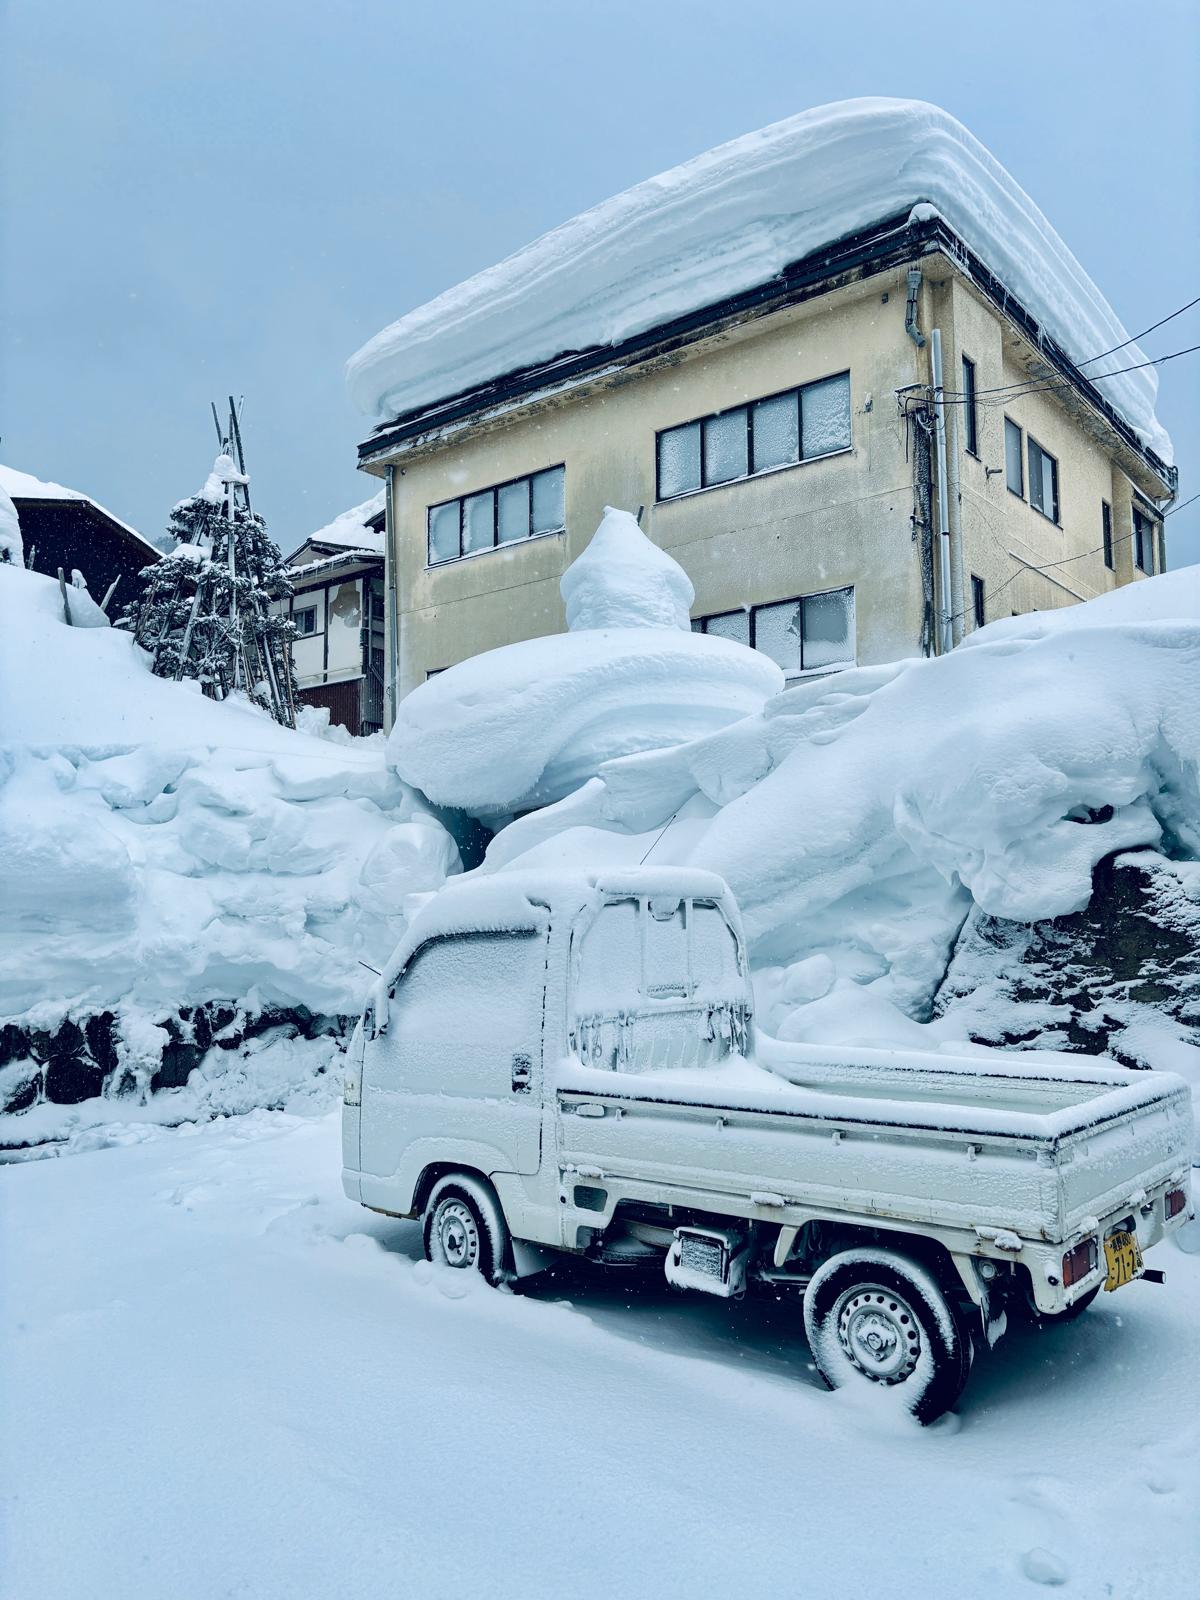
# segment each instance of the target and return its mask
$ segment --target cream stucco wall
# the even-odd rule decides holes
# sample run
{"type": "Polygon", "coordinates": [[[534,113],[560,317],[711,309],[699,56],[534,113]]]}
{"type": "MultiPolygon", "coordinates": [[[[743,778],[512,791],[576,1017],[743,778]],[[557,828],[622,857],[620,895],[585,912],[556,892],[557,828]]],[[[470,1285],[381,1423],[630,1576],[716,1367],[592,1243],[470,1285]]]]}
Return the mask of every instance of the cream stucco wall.
{"type": "MultiPolygon", "coordinates": [[[[642,512],[642,528],[684,566],[696,589],[695,616],[852,584],[855,588],[858,662],[872,664],[919,652],[922,585],[913,524],[913,458],[895,391],[929,381],[929,346],[920,351],[904,331],[905,271],[894,269],[697,342],[682,352],[580,384],[569,392],[399,446],[392,455],[389,588],[396,597],[395,674],[401,698],[433,672],[479,651],[565,627],[558,579],[589,540],[607,503],[642,512]],[[849,369],[853,446],[843,453],[655,504],[655,437],[658,430],[849,369]],[[431,567],[427,566],[427,507],[559,463],[565,464],[566,531],[431,567]]],[[[1004,483],[1003,405],[980,404],[979,458],[965,454],[957,409],[952,409],[963,564],[953,604],[969,629],[970,574],[985,578],[991,617],[1083,599],[1134,576],[1128,539],[1130,484],[1102,427],[1086,429],[1058,391],[1013,399],[1007,413],[1059,459],[1061,528],[1009,493],[1004,483]],[[1112,504],[1118,570],[1108,574],[1099,553],[1102,498],[1112,504]],[[1081,556],[1044,576],[1029,569],[1081,556]]],[[[925,257],[920,325],[942,327],[947,389],[959,389],[962,351],[975,359],[980,390],[1025,380],[1034,353],[943,255],[925,257]]]]}

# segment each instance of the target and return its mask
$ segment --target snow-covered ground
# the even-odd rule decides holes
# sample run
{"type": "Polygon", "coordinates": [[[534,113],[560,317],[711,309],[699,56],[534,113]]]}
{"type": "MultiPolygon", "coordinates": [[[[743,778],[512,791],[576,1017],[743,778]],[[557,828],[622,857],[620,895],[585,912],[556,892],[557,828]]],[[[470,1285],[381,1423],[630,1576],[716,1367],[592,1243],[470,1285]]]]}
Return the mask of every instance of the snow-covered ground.
{"type": "Polygon", "coordinates": [[[1200,1256],[1165,1248],[1166,1287],[1139,1283],[1101,1300],[1073,1327],[1015,1331],[979,1363],[957,1413],[929,1430],[820,1387],[805,1345],[798,1304],[688,1298],[620,1276],[574,1272],[513,1296],[422,1262],[417,1225],[375,1217],[341,1197],[337,1115],[257,1114],[145,1136],[113,1129],[111,1148],[4,1169],[0,1476],[3,1482],[0,1588],[7,1600],[125,1600],[369,1596],[761,1597],[884,1594],[891,1600],[972,1600],[1036,1594],[1044,1584],[1085,1600],[1187,1600],[1200,1567],[1200,1408],[1200,1256]]]}

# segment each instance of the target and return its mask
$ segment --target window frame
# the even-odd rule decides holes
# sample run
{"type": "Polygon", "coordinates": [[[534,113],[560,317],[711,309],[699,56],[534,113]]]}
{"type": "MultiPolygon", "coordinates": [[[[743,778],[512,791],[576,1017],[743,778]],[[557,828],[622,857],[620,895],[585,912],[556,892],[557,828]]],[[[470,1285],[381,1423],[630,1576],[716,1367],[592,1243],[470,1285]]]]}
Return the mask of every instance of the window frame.
{"type": "Polygon", "coordinates": [[[440,502],[426,505],[426,570],[430,571],[489,554],[501,549],[520,547],[534,540],[559,536],[566,532],[566,495],[565,462],[558,462],[440,502]],[[562,472],[563,494],[563,520],[558,527],[534,530],[534,480],[547,474],[562,472]],[[523,536],[500,540],[500,492],[518,484],[528,484],[528,532],[523,536]],[[469,551],[463,549],[466,502],[480,499],[485,496],[491,496],[492,543],[469,551]],[[450,506],[458,506],[458,554],[433,560],[431,539],[434,514],[450,506]]]}
{"type": "Polygon", "coordinates": [[[1113,537],[1112,508],[1109,502],[1102,500],[1101,504],[1102,516],[1102,546],[1104,566],[1108,571],[1115,571],[1115,553],[1113,537]]]}
{"type": "Polygon", "coordinates": [[[1026,433],[1027,473],[1028,491],[1027,502],[1032,509],[1056,526],[1061,527],[1061,496],[1058,459],[1045,449],[1032,434],[1026,433]],[[1034,475],[1032,468],[1034,450],[1039,454],[1040,479],[1044,497],[1045,481],[1045,464],[1047,460],[1051,465],[1051,473],[1053,500],[1053,515],[1034,501],[1033,494],[1034,475]]]}
{"type": "Polygon", "coordinates": [[[963,386],[963,408],[965,441],[964,446],[965,452],[979,460],[978,433],[977,368],[975,361],[964,353],[961,353],[962,380],[963,386]]]}
{"type": "Polygon", "coordinates": [[[973,620],[975,629],[986,627],[986,586],[983,578],[975,574],[971,574],[971,599],[973,620]]]}
{"type": "Polygon", "coordinates": [[[297,639],[316,637],[320,631],[317,626],[318,605],[314,602],[300,607],[293,606],[291,619],[296,628],[296,635],[297,639]],[[301,628],[298,618],[309,615],[310,613],[314,622],[310,629],[301,628]]]}
{"type": "Polygon", "coordinates": [[[1156,574],[1156,540],[1158,525],[1155,518],[1140,508],[1137,504],[1131,505],[1132,523],[1133,564],[1144,576],[1152,576],[1156,574]],[[1143,563],[1142,556],[1148,556],[1149,567],[1143,563]]]}
{"type": "Polygon", "coordinates": [[[686,419],[655,431],[655,504],[666,504],[715,490],[852,452],[854,448],[851,369],[845,368],[788,388],[753,397],[717,411],[686,419]],[[850,437],[848,444],[813,455],[804,455],[803,393],[843,377],[846,382],[850,411],[850,437]],[[754,411],[757,406],[795,396],[798,454],[797,459],[754,470],[754,411]],[[706,424],[738,412],[745,413],[747,471],[734,477],[706,482],[707,453],[706,444],[706,424]],[[665,435],[696,426],[699,433],[699,485],[664,496],[662,490],[662,441],[665,435]]]}
{"type": "Polygon", "coordinates": [[[1025,502],[1026,476],[1025,447],[1026,436],[1024,429],[1006,414],[1004,418],[1005,430],[1005,474],[1007,491],[1025,502]],[[1009,479],[1009,459],[1008,448],[1009,428],[1014,431],[1019,442],[1016,457],[1020,474],[1020,487],[1015,489],[1009,479]]]}
{"type": "MultiPolygon", "coordinates": [[[[735,607],[694,618],[692,624],[693,630],[707,635],[711,622],[738,615],[745,615],[748,620],[748,648],[757,649],[757,613],[762,610],[789,604],[799,605],[801,609],[800,655],[801,665],[791,671],[781,668],[788,680],[845,670],[857,665],[857,640],[855,583],[835,585],[828,589],[757,602],[748,606],[735,607]],[[845,592],[849,592],[854,625],[853,653],[846,661],[814,667],[804,667],[804,607],[806,602],[845,592]]],[[[714,637],[727,637],[719,634],[714,637]]]]}

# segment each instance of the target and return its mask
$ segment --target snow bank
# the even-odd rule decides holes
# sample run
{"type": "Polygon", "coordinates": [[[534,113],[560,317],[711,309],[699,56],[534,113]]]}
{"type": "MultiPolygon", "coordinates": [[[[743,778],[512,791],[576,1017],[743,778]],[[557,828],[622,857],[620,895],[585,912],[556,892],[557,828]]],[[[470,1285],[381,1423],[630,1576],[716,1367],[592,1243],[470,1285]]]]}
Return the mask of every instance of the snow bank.
{"type": "Polygon", "coordinates": [[[949,657],[847,671],[786,690],[749,718],[685,745],[614,760],[581,792],[500,832],[489,850],[486,870],[583,860],[678,862],[714,870],[730,884],[743,912],[764,1025],[794,1039],[940,1044],[962,1038],[962,1023],[924,1023],[958,931],[972,906],[1000,918],[1030,923],[1077,911],[1089,902],[1096,862],[1118,851],[1169,844],[1178,855],[1200,855],[1200,619],[1196,570],[1185,570],[1050,617],[992,625],[949,657]]]}
{"type": "Polygon", "coordinates": [[[17,510],[2,482],[0,482],[0,564],[4,563],[20,566],[24,566],[24,555],[23,542],[17,510]]]}
{"type": "Polygon", "coordinates": [[[63,1017],[108,1009],[150,1017],[216,999],[250,1008],[303,1008],[320,1015],[356,1013],[370,980],[361,963],[379,967],[405,927],[405,898],[437,888],[459,866],[456,847],[444,829],[384,765],[381,743],[345,746],[284,729],[248,704],[210,702],[190,686],[155,679],[127,633],[64,627],[57,583],[21,569],[0,569],[0,850],[0,1018],[46,1029],[63,1017]]]}
{"type": "Polygon", "coordinates": [[[565,574],[561,584],[571,632],[508,645],[469,659],[429,679],[401,703],[388,745],[389,758],[399,775],[433,801],[493,822],[558,800],[583,785],[608,759],[685,742],[746,716],[782,685],[782,672],[770,659],[735,642],[689,632],[691,584],[673,559],[652,544],[629,514],[609,507],[589,547],[565,574]]]}
{"type": "MultiPolygon", "coordinates": [[[[351,397],[364,413],[393,416],[568,352],[609,345],[768,281],[790,263],[857,231],[923,204],[941,214],[1071,358],[1079,364],[1117,345],[1123,349],[1086,369],[1094,377],[1144,360],[1101,293],[1028,195],[972,134],[944,111],[920,101],[859,98],[816,108],[727,143],[595,207],[390,325],[355,354],[346,368],[351,397]]],[[[1104,382],[1103,393],[1151,448],[1170,463],[1171,441],[1155,416],[1157,377],[1150,368],[1104,382]]]]}

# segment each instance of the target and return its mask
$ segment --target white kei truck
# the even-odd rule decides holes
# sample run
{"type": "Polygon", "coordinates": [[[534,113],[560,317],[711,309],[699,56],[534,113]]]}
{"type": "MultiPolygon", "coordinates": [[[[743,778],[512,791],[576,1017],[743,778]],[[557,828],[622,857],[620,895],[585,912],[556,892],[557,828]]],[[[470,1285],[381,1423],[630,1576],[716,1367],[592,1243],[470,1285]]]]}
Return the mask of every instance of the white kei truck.
{"type": "Polygon", "coordinates": [[[977,1349],[996,1342],[1017,1306],[1043,1319],[1073,1318],[1098,1294],[1149,1275],[1144,1253],[1192,1215],[1188,1184],[1193,1114],[1186,1084],[1167,1073],[1126,1070],[1098,1059],[1033,1053],[964,1055],[786,1045],[756,1034],[740,913],[721,878],[688,868],[644,867],[619,871],[506,872],[452,882],[421,908],[373,992],[351,1046],[344,1083],[343,1182],[348,1197],[388,1216],[423,1218],[424,1251],[432,1261],[501,1282],[542,1270],[559,1251],[615,1266],[651,1268],[677,1288],[729,1297],[764,1288],[802,1293],[805,1329],[818,1370],[830,1387],[866,1383],[890,1387],[918,1420],[929,1423],[957,1401],[977,1349]]]}

